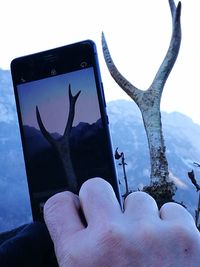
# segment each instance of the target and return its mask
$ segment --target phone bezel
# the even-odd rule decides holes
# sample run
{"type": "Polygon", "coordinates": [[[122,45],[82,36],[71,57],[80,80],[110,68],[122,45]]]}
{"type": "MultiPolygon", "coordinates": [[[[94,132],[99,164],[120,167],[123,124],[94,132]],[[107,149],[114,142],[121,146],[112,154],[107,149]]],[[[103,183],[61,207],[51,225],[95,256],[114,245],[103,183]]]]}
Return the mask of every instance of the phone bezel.
{"type": "Polygon", "coordinates": [[[33,205],[34,201],[32,195],[31,189],[29,185],[30,183],[29,179],[30,175],[27,167],[26,152],[25,141],[19,98],[17,90],[17,86],[24,83],[42,79],[52,77],[51,71],[52,67],[56,69],[58,75],[73,71],[80,70],[85,66],[81,66],[81,62],[87,62],[87,67],[93,67],[95,78],[98,98],[100,111],[102,120],[106,134],[107,138],[107,143],[108,149],[111,153],[110,160],[110,164],[112,167],[112,176],[109,181],[113,187],[117,197],[121,204],[121,199],[115,166],[110,135],[108,124],[108,119],[106,111],[106,104],[103,90],[103,86],[101,78],[96,47],[95,43],[90,40],[80,42],[52,49],[29,55],[14,59],[11,63],[11,72],[13,81],[16,104],[23,149],[24,159],[26,167],[26,171],[27,175],[30,199],[32,208],[33,220],[38,219],[34,211],[33,205]],[[66,57],[68,60],[66,63],[66,57]]]}

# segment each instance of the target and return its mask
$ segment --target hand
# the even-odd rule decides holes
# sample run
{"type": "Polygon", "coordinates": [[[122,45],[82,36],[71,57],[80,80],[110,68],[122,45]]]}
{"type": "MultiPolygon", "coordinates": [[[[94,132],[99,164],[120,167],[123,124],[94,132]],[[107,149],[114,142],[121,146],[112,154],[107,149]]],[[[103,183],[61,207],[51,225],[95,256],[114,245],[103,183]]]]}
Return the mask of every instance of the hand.
{"type": "Polygon", "coordinates": [[[123,213],[111,187],[107,182],[99,178],[95,178],[85,182],[82,186],[80,192],[79,197],[69,192],[60,193],[49,199],[45,205],[44,210],[45,221],[49,230],[52,240],[53,240],[58,261],[60,267],[148,267],[196,267],[200,266],[200,235],[196,227],[192,216],[180,205],[173,203],[167,203],[159,211],[153,198],[143,192],[138,192],[130,194],[125,201],[125,209],[123,213]],[[87,222],[87,226],[82,222],[80,214],[81,208],[87,222]]]}

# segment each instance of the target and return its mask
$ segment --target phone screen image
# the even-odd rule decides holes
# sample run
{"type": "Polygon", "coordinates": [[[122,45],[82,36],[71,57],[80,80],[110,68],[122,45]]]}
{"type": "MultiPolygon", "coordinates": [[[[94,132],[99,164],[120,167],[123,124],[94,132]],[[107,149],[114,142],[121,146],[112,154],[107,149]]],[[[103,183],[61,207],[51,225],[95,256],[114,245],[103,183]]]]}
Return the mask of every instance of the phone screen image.
{"type": "Polygon", "coordinates": [[[101,111],[94,71],[93,67],[84,67],[82,69],[33,81],[20,83],[16,87],[20,112],[21,124],[21,130],[25,159],[31,202],[32,206],[33,218],[38,218],[42,217],[42,211],[45,201],[51,196],[60,191],[69,190],[77,194],[83,182],[92,177],[102,177],[112,184],[116,189],[115,173],[108,140],[108,134],[104,127],[107,122],[101,111]]]}

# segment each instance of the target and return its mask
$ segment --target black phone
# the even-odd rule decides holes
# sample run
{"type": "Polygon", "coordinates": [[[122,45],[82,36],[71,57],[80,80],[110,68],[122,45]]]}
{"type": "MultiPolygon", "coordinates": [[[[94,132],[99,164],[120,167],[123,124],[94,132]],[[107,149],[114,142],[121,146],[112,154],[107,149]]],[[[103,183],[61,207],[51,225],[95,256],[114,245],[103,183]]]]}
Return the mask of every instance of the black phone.
{"type": "Polygon", "coordinates": [[[90,40],[84,41],[14,59],[11,63],[11,71],[21,136],[28,183],[33,217],[34,220],[43,220],[43,207],[46,200],[57,192],[69,190],[77,194],[84,181],[93,177],[102,177],[112,185],[117,197],[120,202],[120,193],[116,173],[106,111],[106,106],[98,61],[96,46],[94,42],[90,40]]]}

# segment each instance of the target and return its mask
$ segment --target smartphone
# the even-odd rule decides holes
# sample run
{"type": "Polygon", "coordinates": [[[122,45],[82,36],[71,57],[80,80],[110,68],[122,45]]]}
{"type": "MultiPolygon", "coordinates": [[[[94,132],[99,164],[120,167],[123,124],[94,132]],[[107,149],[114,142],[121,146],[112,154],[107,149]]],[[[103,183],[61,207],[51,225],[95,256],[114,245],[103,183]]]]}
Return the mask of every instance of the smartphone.
{"type": "Polygon", "coordinates": [[[14,59],[11,63],[11,71],[23,149],[25,163],[32,210],[33,220],[43,220],[43,207],[46,200],[57,192],[68,190],[78,194],[80,188],[84,181],[93,177],[102,177],[112,185],[117,197],[120,202],[120,195],[117,177],[115,169],[112,147],[109,130],[108,120],[102,82],[100,72],[96,47],[94,42],[90,40],[80,42],[14,59]]]}

